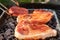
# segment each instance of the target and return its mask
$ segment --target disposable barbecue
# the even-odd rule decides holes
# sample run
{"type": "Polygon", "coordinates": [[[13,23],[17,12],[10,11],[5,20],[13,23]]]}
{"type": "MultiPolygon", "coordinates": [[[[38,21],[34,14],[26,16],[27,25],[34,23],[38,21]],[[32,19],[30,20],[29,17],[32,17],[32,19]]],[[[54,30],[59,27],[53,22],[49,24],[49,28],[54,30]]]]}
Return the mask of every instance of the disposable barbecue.
{"type": "MultiPolygon", "coordinates": [[[[20,14],[19,13],[17,19],[18,24],[17,25],[15,29],[15,37],[17,37],[18,39],[44,39],[48,37],[56,36],[57,35],[57,31],[49,27],[48,25],[44,24],[50,21],[53,15],[52,12],[46,11],[45,10],[35,10],[35,11],[34,10],[32,14],[29,14],[28,11],[25,11],[25,9],[22,10],[22,9],[20,9],[20,14]],[[22,14],[22,15],[19,15],[22,14]],[[23,11],[24,10],[24,11],[23,11]],[[24,13],[24,14],[23,14],[24,13]]],[[[17,9],[17,12],[13,10],[13,12],[16,12],[16,13],[13,13],[13,15],[19,12],[19,10],[17,9]]],[[[9,10],[10,11],[10,10],[9,10]]]]}

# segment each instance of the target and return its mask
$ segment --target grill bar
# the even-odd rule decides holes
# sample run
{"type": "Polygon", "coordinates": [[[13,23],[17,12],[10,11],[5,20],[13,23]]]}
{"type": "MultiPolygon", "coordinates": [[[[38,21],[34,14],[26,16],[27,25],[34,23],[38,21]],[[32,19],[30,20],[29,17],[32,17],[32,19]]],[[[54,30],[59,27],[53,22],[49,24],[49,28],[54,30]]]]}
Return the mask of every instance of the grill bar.
{"type": "Polygon", "coordinates": [[[2,10],[2,12],[0,16],[0,20],[5,13],[5,10],[0,7],[0,10],[2,10]]]}
{"type": "Polygon", "coordinates": [[[7,10],[9,9],[1,3],[0,4],[1,6],[7,10]]]}

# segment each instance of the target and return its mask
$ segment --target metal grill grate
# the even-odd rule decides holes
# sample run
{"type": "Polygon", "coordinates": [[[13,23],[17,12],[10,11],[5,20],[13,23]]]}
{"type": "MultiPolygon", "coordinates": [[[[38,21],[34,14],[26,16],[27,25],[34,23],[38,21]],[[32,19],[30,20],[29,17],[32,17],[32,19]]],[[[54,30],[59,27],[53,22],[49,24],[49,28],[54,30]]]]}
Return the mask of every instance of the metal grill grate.
{"type": "Polygon", "coordinates": [[[2,6],[2,7],[0,7],[0,9],[2,12],[0,13],[1,15],[0,15],[0,20],[5,13],[5,12],[7,13],[7,11],[6,10],[8,10],[8,8],[1,3],[0,3],[0,6],[2,6]],[[4,9],[6,9],[5,11],[4,9]],[[3,8],[2,7],[3,7],[3,8]],[[4,8],[4,9],[3,9],[4,8]]]}
{"type": "Polygon", "coordinates": [[[0,9],[2,12],[1,11],[0,15],[1,13],[0,18],[1,19],[5,12],[5,10],[0,7],[0,9]]]}

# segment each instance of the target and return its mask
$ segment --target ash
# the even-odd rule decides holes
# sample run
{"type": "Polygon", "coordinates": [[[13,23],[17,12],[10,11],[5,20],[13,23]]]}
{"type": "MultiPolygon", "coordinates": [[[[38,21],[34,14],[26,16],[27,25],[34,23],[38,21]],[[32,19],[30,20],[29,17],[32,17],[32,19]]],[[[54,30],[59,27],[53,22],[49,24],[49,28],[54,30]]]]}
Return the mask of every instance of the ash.
{"type": "MultiPolygon", "coordinates": [[[[4,25],[1,25],[0,30],[0,40],[17,40],[19,39],[15,38],[14,34],[14,30],[16,26],[17,22],[16,21],[16,17],[11,17],[9,16],[5,18],[3,23],[2,24],[4,25]]],[[[58,33],[56,37],[47,38],[44,40],[60,40],[60,31],[58,30],[57,29],[58,33]]],[[[54,22],[53,24],[51,20],[48,24],[50,26],[56,25],[54,22]],[[51,23],[52,23],[52,24],[51,25],[51,23]]],[[[56,26],[52,27],[55,28],[55,27],[56,26]]],[[[54,21],[54,20],[53,19],[53,21],[54,21]]]]}
{"type": "Polygon", "coordinates": [[[14,30],[17,23],[16,22],[16,18],[14,17],[10,17],[8,16],[5,20],[3,24],[2,26],[1,24],[0,33],[0,40],[16,40],[18,39],[14,37],[14,30]]]}

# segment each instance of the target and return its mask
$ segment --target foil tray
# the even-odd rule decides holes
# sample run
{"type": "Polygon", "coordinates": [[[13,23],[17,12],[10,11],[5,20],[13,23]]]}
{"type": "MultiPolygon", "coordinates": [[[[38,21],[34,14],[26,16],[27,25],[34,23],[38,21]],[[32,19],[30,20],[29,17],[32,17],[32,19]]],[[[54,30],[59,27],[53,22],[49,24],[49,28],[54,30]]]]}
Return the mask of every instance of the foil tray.
{"type": "MultiPolygon", "coordinates": [[[[7,13],[5,13],[5,11],[3,11],[4,13],[1,14],[1,18],[0,18],[0,33],[2,35],[2,32],[4,36],[4,40],[6,39],[9,40],[9,38],[13,40],[17,39],[17,38],[15,38],[15,36],[14,36],[14,29],[15,29],[17,23],[16,23],[16,17],[11,16],[7,15],[7,13]],[[7,37],[7,33],[9,33],[6,31],[11,30],[13,33],[10,34],[10,36],[7,37]],[[15,39],[12,38],[13,36],[15,39]],[[4,14],[2,15],[2,14],[4,14]],[[3,31],[1,32],[1,31],[3,31]],[[8,37],[10,37],[8,38],[8,37]],[[13,25],[12,25],[13,24],[13,25]],[[13,26],[13,27],[12,27],[13,26]],[[6,33],[7,32],[7,33],[6,33]]],[[[55,10],[51,10],[51,9],[41,9],[41,10],[46,10],[46,11],[49,11],[53,13],[53,16],[52,19],[46,24],[49,25],[50,27],[54,29],[59,30],[58,32],[60,32],[60,27],[59,27],[59,20],[58,21],[57,15],[56,13],[55,10]]],[[[53,38],[53,37],[52,38],[48,38],[46,40],[55,40],[55,38],[56,38],[56,40],[58,40],[58,38],[60,38],[60,36],[59,37],[57,36],[58,38],[55,37],[53,38]]],[[[28,9],[29,10],[29,13],[33,12],[34,10],[38,10],[38,9],[28,9]]],[[[57,34],[60,35],[60,34],[57,34]]],[[[39,10],[40,10],[40,9],[39,10]]]]}

